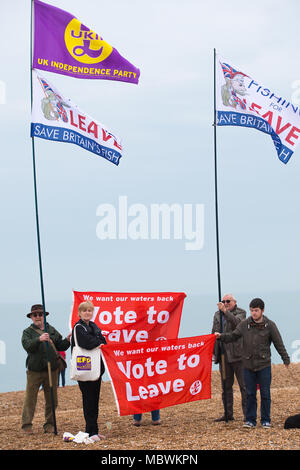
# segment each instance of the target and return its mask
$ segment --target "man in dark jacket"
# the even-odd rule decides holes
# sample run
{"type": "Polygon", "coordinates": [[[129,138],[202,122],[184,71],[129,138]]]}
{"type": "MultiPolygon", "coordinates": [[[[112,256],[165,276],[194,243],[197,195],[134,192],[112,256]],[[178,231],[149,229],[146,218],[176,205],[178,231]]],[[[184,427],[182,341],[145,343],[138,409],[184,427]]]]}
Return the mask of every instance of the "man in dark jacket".
{"type": "MultiPolygon", "coordinates": [[[[48,359],[50,363],[54,403],[55,408],[57,404],[58,364],[57,353],[58,350],[63,351],[69,349],[71,333],[64,340],[58,331],[52,326],[47,323],[47,334],[44,330],[44,323],[43,306],[39,304],[31,306],[31,312],[26,315],[32,320],[32,325],[23,331],[22,338],[22,344],[28,355],[26,360],[27,374],[27,378],[26,391],[22,415],[22,428],[26,434],[32,434],[32,423],[36,406],[38,393],[40,386],[43,387],[45,402],[45,415],[44,432],[53,432],[54,428],[50,390],[48,364],[48,359]]],[[[50,313],[45,312],[47,316],[50,313]]]]}
{"type": "MultiPolygon", "coordinates": [[[[236,376],[240,389],[242,401],[242,408],[245,419],[246,407],[246,390],[243,377],[242,364],[242,339],[233,344],[224,344],[224,361],[225,371],[222,370],[222,365],[220,362],[220,345],[216,340],[214,351],[215,363],[219,363],[220,372],[221,376],[223,389],[222,396],[224,408],[225,410],[225,398],[224,394],[226,394],[228,420],[233,420],[233,390],[234,376],[236,376]],[[222,379],[225,375],[225,380],[222,379]]],[[[233,331],[240,322],[246,318],[246,311],[238,307],[235,299],[232,294],[227,294],[223,296],[222,301],[217,304],[219,310],[215,313],[213,321],[212,333],[221,332],[221,319],[223,323],[223,332],[229,333],[233,331]]],[[[225,421],[225,413],[221,417],[216,419],[215,422],[225,421]]]]}
{"type": "Polygon", "coordinates": [[[270,346],[272,342],[280,355],[285,365],[289,366],[290,360],[277,327],[275,323],[264,316],[264,301],[258,298],[254,298],[250,303],[250,317],[239,323],[233,332],[221,334],[216,333],[218,339],[226,343],[232,342],[243,338],[243,359],[244,377],[247,394],[247,401],[246,420],[245,427],[252,428],[256,427],[257,411],[257,384],[259,385],[261,400],[261,423],[264,428],[270,428],[270,417],[271,397],[270,393],[271,379],[271,353],[270,346]]]}

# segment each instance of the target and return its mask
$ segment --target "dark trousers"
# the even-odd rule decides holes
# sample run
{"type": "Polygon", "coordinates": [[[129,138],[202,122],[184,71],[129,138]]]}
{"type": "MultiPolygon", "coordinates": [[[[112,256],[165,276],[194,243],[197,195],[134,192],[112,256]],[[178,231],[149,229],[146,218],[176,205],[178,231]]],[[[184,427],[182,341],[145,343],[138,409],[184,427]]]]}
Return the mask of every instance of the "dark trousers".
{"type": "MultiPolygon", "coordinates": [[[[160,419],[160,410],[153,410],[152,412],[151,410],[152,421],[159,421],[160,419]]],[[[135,421],[141,421],[142,417],[142,414],[134,414],[133,416],[135,421]]]]}
{"type": "Polygon", "coordinates": [[[64,388],[65,384],[65,373],[66,369],[63,369],[63,370],[59,372],[58,377],[58,387],[60,382],[60,376],[62,380],[62,385],[64,388]]]}
{"type": "Polygon", "coordinates": [[[257,384],[259,385],[261,400],[261,423],[270,422],[271,398],[270,388],[271,386],[271,365],[259,371],[255,371],[244,369],[244,378],[246,386],[247,396],[247,403],[246,420],[256,425],[257,413],[257,384]]]}
{"type": "MultiPolygon", "coordinates": [[[[228,418],[233,418],[233,391],[234,377],[235,375],[239,386],[241,394],[242,407],[244,418],[246,417],[246,389],[244,381],[243,372],[242,361],[238,361],[229,363],[227,360],[225,354],[225,375],[224,388],[222,392],[222,397],[224,408],[225,410],[225,399],[224,395],[226,395],[228,418]]],[[[222,380],[221,362],[219,368],[220,368],[221,378],[222,380]]],[[[223,380],[222,383],[223,386],[223,380]]]]}
{"type": "Polygon", "coordinates": [[[98,380],[94,381],[78,381],[79,387],[81,391],[82,395],[83,411],[86,424],[85,432],[90,436],[98,434],[98,412],[99,402],[101,383],[101,376],[98,380]]]}

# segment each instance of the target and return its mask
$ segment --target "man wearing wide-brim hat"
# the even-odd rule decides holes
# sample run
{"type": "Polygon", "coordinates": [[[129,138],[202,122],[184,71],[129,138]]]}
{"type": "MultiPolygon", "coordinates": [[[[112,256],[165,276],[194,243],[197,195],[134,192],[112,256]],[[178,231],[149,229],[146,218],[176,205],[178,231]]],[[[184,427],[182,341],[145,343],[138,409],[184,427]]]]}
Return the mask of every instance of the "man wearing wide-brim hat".
{"type": "MultiPolygon", "coordinates": [[[[51,397],[49,379],[48,362],[50,363],[54,403],[55,408],[57,404],[58,365],[57,351],[64,351],[68,349],[70,345],[70,333],[64,340],[62,336],[54,327],[47,323],[45,332],[43,305],[36,304],[31,307],[31,311],[26,316],[32,320],[31,325],[23,331],[22,340],[22,344],[28,355],[26,360],[27,378],[26,391],[22,415],[22,428],[26,434],[32,434],[32,423],[36,406],[38,393],[41,385],[43,388],[45,399],[45,415],[44,432],[53,432],[54,427],[51,397]]],[[[45,316],[50,315],[46,311],[45,316]]]]}

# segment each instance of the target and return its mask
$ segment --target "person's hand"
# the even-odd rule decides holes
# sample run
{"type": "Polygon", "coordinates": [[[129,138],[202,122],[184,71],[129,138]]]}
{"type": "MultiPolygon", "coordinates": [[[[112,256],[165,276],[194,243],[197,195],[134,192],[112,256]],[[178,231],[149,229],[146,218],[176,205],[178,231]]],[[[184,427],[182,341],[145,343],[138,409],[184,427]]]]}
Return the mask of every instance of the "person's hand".
{"type": "Polygon", "coordinates": [[[48,333],[43,333],[39,338],[40,341],[42,342],[49,341],[50,338],[48,333]]]}
{"type": "Polygon", "coordinates": [[[72,333],[69,333],[66,338],[70,343],[71,341],[71,339],[72,333]]]}
{"type": "Polygon", "coordinates": [[[214,333],[217,339],[221,336],[221,333],[217,332],[214,333]]]}
{"type": "Polygon", "coordinates": [[[217,305],[218,308],[221,312],[226,313],[226,309],[224,304],[222,303],[224,302],[218,302],[217,305]]]}

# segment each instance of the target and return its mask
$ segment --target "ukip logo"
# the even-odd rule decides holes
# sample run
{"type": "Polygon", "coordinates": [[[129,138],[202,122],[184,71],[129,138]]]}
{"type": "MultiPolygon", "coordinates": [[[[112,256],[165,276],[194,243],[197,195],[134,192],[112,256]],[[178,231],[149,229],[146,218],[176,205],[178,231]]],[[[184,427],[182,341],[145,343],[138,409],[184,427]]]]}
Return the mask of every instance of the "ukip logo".
{"type": "Polygon", "coordinates": [[[87,356],[77,356],[77,370],[91,370],[91,357],[87,356]]]}
{"type": "Polygon", "coordinates": [[[82,63],[89,64],[95,64],[103,61],[113,52],[113,48],[97,34],[85,26],[77,19],[73,18],[66,27],[65,32],[65,43],[68,51],[74,59],[82,63]]]}

